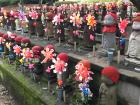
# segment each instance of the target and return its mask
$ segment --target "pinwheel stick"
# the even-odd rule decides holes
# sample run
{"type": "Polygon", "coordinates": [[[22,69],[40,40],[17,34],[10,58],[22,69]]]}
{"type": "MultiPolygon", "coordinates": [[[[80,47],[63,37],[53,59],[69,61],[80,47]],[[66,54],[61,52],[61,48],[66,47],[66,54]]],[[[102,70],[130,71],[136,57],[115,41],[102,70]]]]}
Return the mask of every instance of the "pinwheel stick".
{"type": "Polygon", "coordinates": [[[118,50],[117,53],[117,63],[120,64],[120,50],[118,50]]]}
{"type": "Polygon", "coordinates": [[[50,91],[51,90],[50,85],[50,79],[48,82],[48,90],[50,91]]]}
{"type": "Polygon", "coordinates": [[[63,99],[65,103],[66,101],[66,93],[64,89],[63,94],[63,99]]]}
{"type": "Polygon", "coordinates": [[[61,44],[61,38],[59,37],[58,41],[59,39],[59,47],[61,44]]]}
{"type": "Polygon", "coordinates": [[[96,56],[95,45],[93,45],[93,57],[95,57],[96,56]]]}
{"type": "Polygon", "coordinates": [[[75,41],[74,43],[74,51],[76,51],[77,47],[77,43],[75,41]]]}

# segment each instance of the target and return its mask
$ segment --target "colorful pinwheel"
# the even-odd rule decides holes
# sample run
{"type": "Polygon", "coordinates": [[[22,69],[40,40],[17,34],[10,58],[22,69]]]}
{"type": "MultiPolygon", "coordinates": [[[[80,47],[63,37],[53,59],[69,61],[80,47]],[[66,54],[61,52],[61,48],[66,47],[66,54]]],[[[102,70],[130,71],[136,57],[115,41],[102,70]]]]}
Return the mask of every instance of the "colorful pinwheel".
{"type": "Polygon", "coordinates": [[[89,13],[86,19],[87,21],[87,25],[93,27],[97,26],[96,25],[96,22],[95,17],[90,14],[89,13]]]}
{"type": "Polygon", "coordinates": [[[21,47],[17,45],[16,44],[13,48],[15,53],[16,53],[16,55],[22,54],[21,53],[21,47]]]}
{"type": "Polygon", "coordinates": [[[87,82],[93,79],[92,78],[90,75],[90,74],[94,74],[89,70],[91,69],[85,66],[84,65],[83,63],[79,62],[75,67],[76,69],[76,73],[75,71],[76,76],[76,80],[82,82],[84,81],[87,82]]]}
{"type": "Polygon", "coordinates": [[[56,59],[51,60],[53,61],[54,65],[51,65],[51,69],[54,69],[54,73],[62,74],[65,70],[66,72],[66,68],[68,64],[58,58],[56,59]]]}
{"type": "Polygon", "coordinates": [[[54,15],[56,16],[54,17],[52,22],[53,22],[54,25],[59,25],[62,21],[63,23],[63,19],[61,19],[61,14],[56,14],[58,15],[54,15]]]}
{"type": "Polygon", "coordinates": [[[49,61],[50,60],[52,60],[55,56],[57,54],[54,54],[54,49],[45,48],[45,50],[41,52],[45,57],[43,61],[40,63],[45,63],[49,61]]]}
{"type": "Polygon", "coordinates": [[[128,24],[128,20],[126,19],[124,19],[120,21],[119,28],[121,33],[125,33],[126,28],[128,24]]]}

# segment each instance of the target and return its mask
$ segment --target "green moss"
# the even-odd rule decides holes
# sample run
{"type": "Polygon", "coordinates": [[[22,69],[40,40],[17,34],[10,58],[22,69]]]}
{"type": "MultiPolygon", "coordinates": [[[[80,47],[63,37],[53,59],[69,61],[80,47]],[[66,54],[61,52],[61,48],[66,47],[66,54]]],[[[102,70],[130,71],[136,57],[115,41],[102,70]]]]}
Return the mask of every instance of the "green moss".
{"type": "Polygon", "coordinates": [[[55,105],[55,99],[57,99],[53,96],[48,96],[47,91],[44,92],[41,87],[37,84],[30,80],[30,78],[26,77],[19,71],[14,70],[15,67],[11,65],[6,64],[5,60],[3,65],[2,63],[0,66],[0,71],[2,71],[4,78],[4,83],[6,87],[7,87],[9,91],[10,90],[18,102],[22,105],[55,105]]]}

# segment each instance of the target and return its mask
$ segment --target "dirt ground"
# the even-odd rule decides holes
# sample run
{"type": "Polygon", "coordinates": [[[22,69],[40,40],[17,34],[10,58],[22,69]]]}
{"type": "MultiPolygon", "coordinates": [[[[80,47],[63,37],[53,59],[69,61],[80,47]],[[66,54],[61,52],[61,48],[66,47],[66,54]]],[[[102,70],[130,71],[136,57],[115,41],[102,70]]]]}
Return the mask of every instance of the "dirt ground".
{"type": "Polygon", "coordinates": [[[14,100],[12,96],[11,96],[6,88],[0,83],[0,105],[17,105],[14,100]]]}

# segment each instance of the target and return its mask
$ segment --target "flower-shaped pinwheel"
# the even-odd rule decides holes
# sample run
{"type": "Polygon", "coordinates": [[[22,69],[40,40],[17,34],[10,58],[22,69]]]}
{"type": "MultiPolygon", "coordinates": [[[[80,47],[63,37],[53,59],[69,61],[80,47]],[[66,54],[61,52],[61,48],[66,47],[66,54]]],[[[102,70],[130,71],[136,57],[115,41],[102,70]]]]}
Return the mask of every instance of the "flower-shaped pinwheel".
{"type": "Polygon", "coordinates": [[[35,11],[31,11],[33,12],[29,12],[29,16],[33,19],[37,19],[38,17],[38,13],[35,11]]]}
{"type": "Polygon", "coordinates": [[[95,17],[90,14],[89,13],[86,19],[87,21],[87,25],[90,26],[95,27],[96,26],[96,22],[95,17]]]}
{"type": "Polygon", "coordinates": [[[22,54],[21,53],[21,47],[17,45],[16,44],[13,48],[15,53],[16,53],[16,55],[22,54]]]}
{"type": "Polygon", "coordinates": [[[49,61],[50,60],[51,60],[55,57],[54,50],[54,49],[45,48],[45,50],[41,52],[45,57],[43,61],[40,63],[45,63],[49,61]]]}
{"type": "Polygon", "coordinates": [[[51,69],[54,69],[54,73],[62,74],[65,70],[66,72],[66,68],[68,64],[64,62],[64,61],[59,59],[59,58],[51,60],[53,61],[54,65],[51,65],[51,69]]]}
{"type": "Polygon", "coordinates": [[[87,60],[83,60],[81,61],[75,66],[76,70],[75,75],[76,73],[76,77],[75,77],[77,81],[83,82],[87,82],[93,79],[92,78],[92,77],[89,75],[94,73],[90,71],[90,69],[89,65],[90,65],[88,61],[87,60]]]}
{"type": "Polygon", "coordinates": [[[0,44],[3,44],[5,40],[4,39],[3,37],[0,37],[0,44]]]}
{"type": "Polygon", "coordinates": [[[120,21],[119,28],[121,33],[125,33],[126,28],[128,24],[128,23],[127,19],[124,19],[120,21]]]}
{"type": "Polygon", "coordinates": [[[63,23],[63,19],[61,19],[61,14],[57,14],[53,19],[53,21],[52,21],[54,25],[57,25],[61,23],[62,21],[63,23]]]}
{"type": "Polygon", "coordinates": [[[28,59],[32,58],[33,56],[33,52],[29,49],[31,48],[26,48],[25,50],[24,48],[22,52],[23,58],[28,59]]]}
{"type": "Polygon", "coordinates": [[[81,19],[79,12],[76,16],[76,13],[73,13],[71,17],[70,15],[70,22],[73,23],[73,26],[80,26],[82,23],[82,17],[81,19]]]}
{"type": "Polygon", "coordinates": [[[10,48],[12,44],[11,42],[8,43],[7,41],[6,46],[10,51],[10,48]]]}
{"type": "Polygon", "coordinates": [[[80,82],[79,87],[82,92],[84,96],[92,97],[93,95],[91,92],[87,83],[81,83],[80,82]]]}

